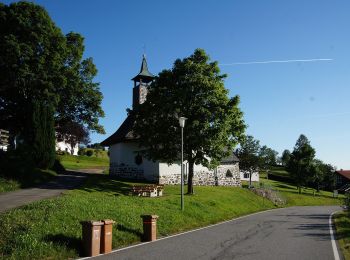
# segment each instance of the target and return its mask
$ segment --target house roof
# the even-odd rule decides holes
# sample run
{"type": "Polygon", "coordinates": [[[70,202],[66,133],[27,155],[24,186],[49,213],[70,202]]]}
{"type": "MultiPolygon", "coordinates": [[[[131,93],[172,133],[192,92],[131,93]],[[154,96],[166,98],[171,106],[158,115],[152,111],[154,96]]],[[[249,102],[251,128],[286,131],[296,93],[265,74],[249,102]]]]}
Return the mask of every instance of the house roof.
{"type": "Polygon", "coordinates": [[[143,55],[142,63],[141,66],[140,73],[133,78],[131,79],[135,81],[136,81],[141,79],[146,82],[148,82],[152,81],[155,76],[151,73],[149,72],[147,63],[145,55],[143,55]]]}
{"type": "Polygon", "coordinates": [[[134,135],[133,134],[132,129],[134,122],[133,118],[130,116],[128,116],[121,125],[115,133],[110,136],[102,142],[101,143],[102,146],[109,146],[118,143],[126,141],[130,141],[135,139],[134,135]]]}
{"type": "Polygon", "coordinates": [[[339,170],[341,171],[337,171],[335,172],[342,176],[349,180],[350,180],[350,170],[339,170]]]}
{"type": "Polygon", "coordinates": [[[234,162],[239,162],[239,160],[237,156],[233,153],[231,155],[227,157],[222,159],[221,162],[221,163],[226,164],[234,162]]]}

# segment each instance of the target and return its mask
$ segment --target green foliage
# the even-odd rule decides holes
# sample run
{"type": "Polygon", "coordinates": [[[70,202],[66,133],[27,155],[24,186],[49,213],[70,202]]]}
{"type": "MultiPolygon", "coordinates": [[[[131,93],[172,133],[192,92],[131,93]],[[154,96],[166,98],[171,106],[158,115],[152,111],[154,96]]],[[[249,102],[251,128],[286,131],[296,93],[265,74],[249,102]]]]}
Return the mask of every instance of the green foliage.
{"type": "Polygon", "coordinates": [[[291,154],[289,150],[288,151],[287,149],[283,151],[281,159],[282,163],[283,166],[287,166],[289,162],[290,158],[290,154],[291,154]]]}
{"type": "Polygon", "coordinates": [[[80,148],[78,152],[78,155],[87,155],[88,150],[89,151],[93,151],[92,152],[91,156],[93,156],[95,157],[108,159],[109,158],[108,153],[107,151],[99,149],[91,148],[80,148]]]}
{"type": "Polygon", "coordinates": [[[81,228],[80,221],[91,219],[115,219],[117,223],[113,228],[113,248],[122,247],[139,242],[142,231],[142,221],[139,215],[152,213],[158,215],[157,228],[159,236],[165,236],[204,226],[270,208],[276,208],[268,201],[263,202],[260,197],[245,189],[230,187],[197,187],[195,196],[185,196],[185,212],[180,211],[180,203],[179,186],[165,186],[164,196],[157,198],[145,198],[127,195],[135,183],[117,181],[102,175],[98,176],[90,176],[86,183],[80,188],[75,190],[66,192],[64,196],[35,203],[0,215],[0,258],[25,259],[67,259],[78,258],[79,254],[81,234],[81,228]]]}
{"type": "Polygon", "coordinates": [[[228,98],[228,91],[224,86],[224,79],[226,75],[221,74],[217,62],[209,62],[209,58],[203,49],[196,49],[194,53],[187,58],[176,60],[171,70],[163,70],[151,85],[146,102],[130,111],[130,116],[134,117],[135,121],[134,131],[138,138],[140,146],[147,147],[143,152],[149,159],[165,161],[170,164],[180,160],[181,138],[178,117],[183,116],[187,118],[184,130],[184,159],[189,162],[188,193],[193,194],[192,181],[194,164],[201,164],[211,167],[218,165],[221,159],[229,155],[241,139],[245,129],[243,114],[238,107],[239,97],[228,98]]]}
{"type": "Polygon", "coordinates": [[[50,105],[44,104],[37,101],[34,101],[31,107],[32,115],[31,120],[28,121],[24,137],[24,144],[26,147],[26,149],[30,149],[30,153],[34,163],[36,167],[44,169],[48,169],[53,165],[55,158],[55,139],[54,120],[53,115],[54,111],[50,105]]]}
{"type": "Polygon", "coordinates": [[[251,178],[253,173],[258,171],[260,166],[261,162],[259,155],[260,147],[259,140],[254,139],[254,137],[249,135],[241,142],[239,150],[238,148],[237,151],[237,155],[240,161],[239,164],[240,170],[245,172],[249,174],[250,179],[249,184],[250,187],[251,185],[251,178]]]}
{"type": "Polygon", "coordinates": [[[20,183],[18,181],[11,179],[5,178],[1,176],[0,177],[0,193],[5,192],[7,192],[19,189],[20,187],[20,183]]]}
{"type": "Polygon", "coordinates": [[[25,121],[32,116],[28,110],[33,100],[53,105],[56,125],[69,121],[78,122],[85,125],[90,129],[102,133],[104,132],[103,127],[98,124],[98,118],[104,115],[101,105],[102,95],[97,84],[92,81],[97,72],[91,58],[83,59],[84,44],[82,36],[76,33],[71,33],[64,35],[51,19],[45,9],[38,5],[28,2],[18,2],[7,5],[0,4],[0,125],[10,130],[13,136],[24,133],[26,129],[25,121]]]}
{"type": "Polygon", "coordinates": [[[312,175],[311,170],[312,163],[314,159],[315,155],[315,149],[311,146],[309,141],[305,135],[300,135],[297,141],[293,151],[290,156],[289,162],[286,169],[290,172],[296,183],[300,194],[301,192],[301,186],[306,185],[310,179],[312,175]]]}
{"type": "Polygon", "coordinates": [[[259,151],[260,165],[262,169],[269,170],[273,165],[274,167],[277,163],[277,158],[278,152],[264,145],[264,146],[261,147],[259,151]]]}
{"type": "Polygon", "coordinates": [[[93,151],[92,150],[88,150],[87,152],[86,150],[86,155],[88,156],[92,156],[93,155],[93,151]]]}
{"type": "Polygon", "coordinates": [[[350,214],[349,210],[347,211],[341,212],[334,215],[335,224],[336,228],[336,237],[344,257],[344,259],[350,259],[350,214]]]}

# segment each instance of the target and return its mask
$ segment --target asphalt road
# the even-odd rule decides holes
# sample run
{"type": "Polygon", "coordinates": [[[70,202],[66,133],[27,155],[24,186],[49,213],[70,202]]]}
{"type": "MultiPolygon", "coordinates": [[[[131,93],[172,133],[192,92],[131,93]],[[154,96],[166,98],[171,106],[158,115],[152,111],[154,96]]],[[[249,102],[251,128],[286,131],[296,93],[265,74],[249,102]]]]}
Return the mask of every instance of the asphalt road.
{"type": "Polygon", "coordinates": [[[332,212],[342,209],[340,207],[332,206],[324,207],[295,207],[273,210],[252,215],[196,231],[175,236],[149,243],[140,244],[136,246],[119,250],[110,254],[97,257],[99,259],[133,259],[137,260],[148,259],[182,259],[242,259],[249,260],[253,259],[266,260],[282,259],[301,260],[324,260],[334,259],[329,228],[329,217],[332,212]]]}
{"type": "Polygon", "coordinates": [[[68,172],[65,174],[61,174],[51,181],[34,188],[30,188],[17,190],[12,192],[0,193],[0,213],[7,211],[13,208],[19,207],[36,201],[52,197],[61,195],[65,190],[69,190],[75,188],[80,185],[86,176],[86,173],[80,172],[81,173],[76,172],[72,173],[68,172]]]}

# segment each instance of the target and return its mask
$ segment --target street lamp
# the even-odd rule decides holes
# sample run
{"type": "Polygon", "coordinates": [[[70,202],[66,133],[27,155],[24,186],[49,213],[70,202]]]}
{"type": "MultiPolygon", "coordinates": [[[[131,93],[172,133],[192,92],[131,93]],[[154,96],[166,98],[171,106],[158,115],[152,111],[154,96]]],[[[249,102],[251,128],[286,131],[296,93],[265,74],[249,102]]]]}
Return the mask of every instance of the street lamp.
{"type": "Polygon", "coordinates": [[[183,163],[183,131],[185,124],[185,120],[188,118],[183,117],[179,117],[179,122],[181,129],[181,208],[182,212],[184,209],[184,180],[183,163]]]}

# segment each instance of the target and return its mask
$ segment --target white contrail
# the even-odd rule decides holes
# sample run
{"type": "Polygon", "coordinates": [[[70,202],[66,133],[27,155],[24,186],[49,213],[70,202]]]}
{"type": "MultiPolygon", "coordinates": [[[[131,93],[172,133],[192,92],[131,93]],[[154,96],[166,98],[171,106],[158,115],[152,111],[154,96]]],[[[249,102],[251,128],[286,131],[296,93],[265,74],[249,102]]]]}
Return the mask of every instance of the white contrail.
{"type": "Polygon", "coordinates": [[[261,64],[280,63],[284,63],[303,62],[307,62],[326,61],[333,61],[333,59],[325,58],[320,58],[316,59],[303,59],[285,60],[277,60],[261,61],[243,62],[228,63],[224,64],[220,64],[218,65],[225,66],[244,65],[257,64],[261,64]]]}

